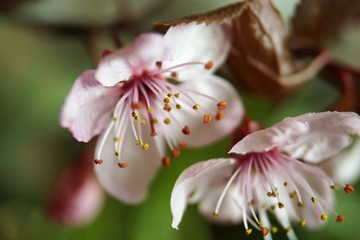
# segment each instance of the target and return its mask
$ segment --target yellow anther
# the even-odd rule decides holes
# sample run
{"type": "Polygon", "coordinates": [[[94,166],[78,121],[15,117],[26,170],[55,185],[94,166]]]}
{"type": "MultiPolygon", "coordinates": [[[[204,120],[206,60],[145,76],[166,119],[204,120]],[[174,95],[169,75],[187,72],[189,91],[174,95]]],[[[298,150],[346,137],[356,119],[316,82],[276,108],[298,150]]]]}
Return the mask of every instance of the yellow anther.
{"type": "Polygon", "coordinates": [[[275,226],[274,225],[271,229],[272,233],[274,234],[278,232],[278,228],[275,226]]]}
{"type": "Polygon", "coordinates": [[[284,204],[280,202],[279,201],[278,205],[280,209],[284,208],[284,204]]]}
{"type": "Polygon", "coordinates": [[[305,205],[304,204],[302,201],[299,201],[297,204],[297,206],[301,207],[305,205]]]}
{"type": "Polygon", "coordinates": [[[139,118],[138,114],[137,116],[134,117],[135,120],[138,120],[139,118]]]}
{"type": "Polygon", "coordinates": [[[217,218],[219,216],[218,213],[214,212],[212,213],[214,214],[212,214],[214,218],[217,218]]]}
{"type": "Polygon", "coordinates": [[[115,137],[114,140],[116,142],[120,142],[121,138],[119,137],[115,137]]]}
{"type": "Polygon", "coordinates": [[[146,142],[143,146],[144,151],[145,150],[149,149],[149,144],[147,143],[146,142]]]}
{"type": "Polygon", "coordinates": [[[172,93],[168,93],[167,95],[170,99],[172,97],[172,93]]]}
{"type": "Polygon", "coordinates": [[[273,190],[278,191],[278,188],[276,187],[273,188],[275,189],[273,190]]]}
{"type": "Polygon", "coordinates": [[[326,221],[328,218],[329,217],[325,214],[321,214],[321,218],[320,216],[321,220],[326,221]]]}
{"type": "Polygon", "coordinates": [[[175,98],[179,98],[180,97],[180,93],[176,93],[175,95],[174,93],[175,98]]]}
{"type": "Polygon", "coordinates": [[[293,199],[294,198],[298,195],[297,194],[295,191],[291,193],[290,192],[289,197],[293,199]]]}
{"type": "Polygon", "coordinates": [[[137,124],[137,120],[134,120],[133,123],[136,127],[137,124]]]}
{"type": "Polygon", "coordinates": [[[250,235],[252,233],[252,229],[250,228],[245,230],[246,235],[250,235]]]}
{"type": "Polygon", "coordinates": [[[153,120],[152,118],[152,123],[155,124],[159,123],[158,122],[158,119],[154,118],[153,120]]]}
{"type": "Polygon", "coordinates": [[[314,204],[315,203],[317,202],[317,198],[316,197],[312,197],[311,200],[314,204]]]}
{"type": "Polygon", "coordinates": [[[137,116],[136,112],[132,112],[132,117],[136,118],[135,117],[137,116]]]}
{"type": "Polygon", "coordinates": [[[166,103],[169,103],[170,102],[170,98],[167,97],[162,100],[166,103]]]}
{"type": "Polygon", "coordinates": [[[262,207],[265,211],[269,208],[268,207],[267,205],[263,205],[262,207]]]}
{"type": "Polygon", "coordinates": [[[259,227],[262,227],[263,224],[262,221],[258,221],[257,224],[259,227]]]}
{"type": "Polygon", "coordinates": [[[292,229],[290,226],[285,229],[286,234],[290,232],[292,229]]]}
{"type": "Polygon", "coordinates": [[[193,107],[194,110],[198,110],[200,107],[200,105],[199,104],[195,104],[193,107]]]}
{"type": "Polygon", "coordinates": [[[306,224],[306,220],[302,220],[299,222],[299,226],[304,227],[306,224]]]}
{"type": "Polygon", "coordinates": [[[140,123],[142,124],[140,125],[145,125],[146,123],[146,122],[143,118],[140,123]]]}
{"type": "Polygon", "coordinates": [[[120,152],[116,151],[115,152],[115,156],[118,156],[116,157],[120,156],[120,152]]]}
{"type": "Polygon", "coordinates": [[[118,117],[114,117],[113,120],[115,122],[116,122],[120,119],[118,117]]]}
{"type": "Polygon", "coordinates": [[[286,188],[288,186],[288,182],[284,181],[286,182],[283,183],[286,188]]]}
{"type": "Polygon", "coordinates": [[[152,108],[148,108],[147,111],[149,111],[147,112],[151,114],[153,111],[153,109],[152,108]]]}
{"type": "Polygon", "coordinates": [[[267,196],[270,197],[272,197],[272,192],[267,192],[267,196]]]}
{"type": "Polygon", "coordinates": [[[140,139],[138,139],[136,143],[138,145],[142,145],[142,140],[140,139]]]}
{"type": "Polygon", "coordinates": [[[164,123],[166,124],[170,124],[171,120],[169,118],[165,118],[167,119],[164,119],[164,123]]]}
{"type": "Polygon", "coordinates": [[[176,108],[179,109],[183,108],[182,107],[180,104],[176,104],[176,108]]]}
{"type": "Polygon", "coordinates": [[[271,210],[275,211],[274,210],[276,209],[276,205],[271,205],[271,210]]]}

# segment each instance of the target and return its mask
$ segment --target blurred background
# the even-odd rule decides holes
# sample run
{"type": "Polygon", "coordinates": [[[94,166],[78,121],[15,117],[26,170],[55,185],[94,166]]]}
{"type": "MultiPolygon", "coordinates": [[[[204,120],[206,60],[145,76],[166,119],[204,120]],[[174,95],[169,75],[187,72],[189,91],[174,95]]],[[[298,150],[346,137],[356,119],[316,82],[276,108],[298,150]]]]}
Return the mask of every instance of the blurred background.
{"type": "MultiPolygon", "coordinates": [[[[60,177],[65,185],[70,183],[79,184],[92,178],[91,169],[91,160],[88,155],[92,148],[76,141],[68,131],[60,127],[58,119],[60,110],[65,98],[75,79],[86,69],[94,67],[103,49],[116,49],[115,39],[128,42],[140,32],[151,30],[154,22],[210,10],[237,1],[223,0],[13,0],[0,2],[0,76],[1,80],[0,95],[0,162],[0,240],[30,239],[57,239],[61,240],[80,239],[127,239],[131,240],[156,239],[176,240],[185,239],[263,239],[258,232],[245,237],[243,226],[216,226],[210,224],[200,216],[195,206],[190,206],[178,231],[171,228],[170,196],[173,185],[179,174],[193,162],[218,157],[225,157],[231,140],[227,139],[206,148],[184,150],[179,158],[168,168],[162,169],[151,188],[150,194],[145,202],[138,206],[127,206],[102,192],[96,190],[82,197],[82,201],[89,202],[94,198],[99,199],[88,207],[95,216],[85,216],[86,220],[77,222],[56,212],[52,204],[68,211],[72,211],[54,200],[64,198],[66,202],[76,197],[76,188],[72,191],[61,190],[60,177]],[[65,171],[70,168],[79,173],[76,178],[68,180],[65,171]],[[54,195],[57,189],[61,194],[54,195]]],[[[320,76],[316,77],[281,101],[274,103],[272,99],[252,95],[243,89],[239,89],[250,116],[267,126],[279,121],[285,117],[307,112],[328,110],[339,97],[339,91],[320,76]]],[[[310,230],[295,228],[299,239],[358,239],[356,231],[360,214],[360,194],[357,190],[351,196],[338,191],[336,210],[346,216],[346,221],[338,225],[332,216],[323,229],[310,230]]],[[[338,60],[356,67],[360,67],[360,31],[354,28],[327,44],[328,49],[338,60]]],[[[276,2],[287,24],[294,11],[297,0],[277,0],[276,2]]],[[[275,239],[287,239],[281,230],[275,239]]]]}

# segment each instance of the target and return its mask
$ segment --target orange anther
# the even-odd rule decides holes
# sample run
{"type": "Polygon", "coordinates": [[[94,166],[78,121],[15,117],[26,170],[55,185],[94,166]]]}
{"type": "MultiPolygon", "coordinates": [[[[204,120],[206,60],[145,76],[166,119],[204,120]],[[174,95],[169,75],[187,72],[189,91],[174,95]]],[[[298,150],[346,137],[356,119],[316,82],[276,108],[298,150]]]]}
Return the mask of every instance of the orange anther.
{"type": "Polygon", "coordinates": [[[171,75],[172,78],[177,78],[178,76],[179,75],[175,72],[172,72],[171,75]]]}
{"type": "Polygon", "coordinates": [[[108,49],[104,49],[106,50],[103,50],[102,54],[102,58],[106,57],[107,56],[112,53],[112,51],[108,49]]]}
{"type": "Polygon", "coordinates": [[[126,168],[128,166],[128,162],[124,162],[122,163],[118,163],[118,166],[121,168],[126,168]]]}
{"type": "Polygon", "coordinates": [[[169,112],[171,111],[171,109],[170,105],[166,103],[163,108],[165,110],[169,112]]]}
{"type": "Polygon", "coordinates": [[[142,105],[141,102],[134,102],[131,104],[131,108],[134,109],[140,109],[142,105]]]}
{"type": "Polygon", "coordinates": [[[227,102],[226,101],[222,101],[218,103],[217,102],[217,106],[218,110],[223,110],[227,108],[227,102]]]}
{"type": "Polygon", "coordinates": [[[185,149],[187,146],[187,144],[185,143],[179,143],[178,145],[181,149],[185,149]]]}
{"type": "Polygon", "coordinates": [[[188,135],[190,134],[190,128],[187,126],[185,126],[182,130],[183,134],[188,135]]]}
{"type": "Polygon", "coordinates": [[[95,159],[94,162],[95,164],[99,164],[99,165],[103,163],[103,160],[99,160],[95,159]]]}
{"type": "Polygon", "coordinates": [[[208,114],[205,114],[203,120],[203,121],[206,125],[208,123],[212,120],[212,116],[208,114]]]}
{"type": "Polygon", "coordinates": [[[215,118],[217,119],[215,120],[219,120],[218,121],[224,118],[224,113],[220,111],[219,110],[216,114],[215,118]]]}
{"type": "Polygon", "coordinates": [[[177,158],[180,154],[180,150],[175,148],[172,150],[172,154],[173,158],[177,158]]]}
{"type": "Polygon", "coordinates": [[[209,61],[204,65],[205,69],[210,70],[213,66],[213,62],[211,61],[209,61]]]}
{"type": "Polygon", "coordinates": [[[265,236],[269,233],[269,229],[265,227],[262,227],[261,229],[263,237],[264,236],[265,236]]]}
{"type": "Polygon", "coordinates": [[[345,192],[347,193],[351,193],[355,191],[354,187],[352,185],[348,184],[346,184],[344,188],[345,192]]]}
{"type": "Polygon", "coordinates": [[[342,222],[346,219],[345,218],[343,215],[339,214],[336,219],[336,222],[342,222]]]}
{"type": "Polygon", "coordinates": [[[166,156],[162,158],[162,162],[163,166],[167,167],[168,166],[170,165],[170,158],[167,156],[166,156]]]}

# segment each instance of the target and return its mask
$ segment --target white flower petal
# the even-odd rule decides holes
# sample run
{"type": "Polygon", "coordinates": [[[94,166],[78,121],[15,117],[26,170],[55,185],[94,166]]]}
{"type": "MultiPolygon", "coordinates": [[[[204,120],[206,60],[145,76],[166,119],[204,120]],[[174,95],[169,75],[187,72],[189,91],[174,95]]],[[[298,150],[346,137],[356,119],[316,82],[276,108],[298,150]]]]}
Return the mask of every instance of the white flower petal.
{"type": "Polygon", "coordinates": [[[282,121],[272,126],[272,127],[257,131],[248,135],[236,144],[233,147],[230,151],[230,153],[245,154],[251,152],[260,152],[264,151],[269,150],[275,147],[284,146],[295,142],[302,136],[307,133],[309,129],[308,124],[297,121],[291,118],[287,118],[282,121]]]}
{"type": "Polygon", "coordinates": [[[171,112],[172,118],[179,122],[181,128],[186,125],[189,126],[191,133],[188,135],[184,135],[181,131],[181,129],[175,130],[171,124],[169,126],[165,126],[166,132],[173,131],[174,136],[179,142],[183,142],[192,147],[203,146],[214,142],[221,139],[232,132],[236,126],[240,123],[243,117],[244,111],[243,105],[234,87],[228,82],[221,78],[211,75],[206,75],[201,79],[181,84],[182,88],[190,90],[186,93],[191,96],[200,106],[200,110],[194,110],[191,105],[189,108],[183,108],[179,111],[175,110],[171,112]],[[217,111],[217,102],[213,100],[191,92],[197,92],[218,100],[219,101],[227,101],[227,108],[223,112],[225,117],[218,122],[215,117],[217,111]],[[205,125],[203,122],[204,113],[212,115],[212,121],[205,125]]]}
{"type": "MultiPolygon", "coordinates": [[[[125,134],[121,141],[123,141],[123,144],[119,152],[121,161],[129,163],[126,168],[120,168],[118,165],[118,161],[115,155],[114,135],[112,130],[107,138],[100,155],[103,162],[101,165],[95,165],[95,171],[101,184],[111,195],[124,202],[130,204],[136,204],[141,202],[146,196],[148,187],[155,175],[161,164],[161,160],[163,153],[158,151],[155,144],[160,144],[159,149],[163,149],[163,145],[159,138],[150,137],[147,128],[143,135],[143,141],[149,144],[149,150],[144,150],[137,144],[130,127],[125,128],[125,134]]],[[[98,141],[95,157],[99,152],[103,134],[98,141]]]]}
{"type": "Polygon", "coordinates": [[[356,141],[353,145],[336,155],[325,161],[321,162],[319,166],[324,169],[335,179],[343,183],[353,183],[359,179],[360,173],[360,140],[356,140],[356,141]]]}
{"type": "Polygon", "coordinates": [[[97,82],[94,77],[95,70],[88,70],[83,73],[75,82],[70,92],[67,97],[61,113],[60,120],[61,126],[69,129],[77,140],[87,142],[94,136],[101,132],[109,120],[111,112],[115,105],[120,94],[118,88],[106,88],[97,82]]]}
{"type": "MultiPolygon", "coordinates": [[[[210,71],[211,71],[215,71],[219,66],[223,64],[229,52],[231,41],[231,36],[228,25],[226,24],[221,25],[215,24],[206,25],[205,23],[199,24],[194,23],[183,24],[172,27],[168,30],[164,37],[165,42],[170,48],[172,59],[163,63],[164,68],[184,63],[193,62],[201,62],[206,63],[209,61],[213,61],[213,67],[210,71]]],[[[179,80],[187,81],[189,80],[194,81],[202,73],[210,70],[206,70],[203,66],[198,66],[187,66],[176,70],[179,80]]]]}
{"type": "MultiPolygon", "coordinates": [[[[177,180],[173,189],[171,196],[171,209],[173,217],[172,227],[177,229],[179,224],[181,220],[186,207],[187,203],[191,201],[191,195],[198,189],[206,193],[202,190],[207,190],[211,184],[223,184],[224,178],[225,177],[230,175],[234,167],[234,163],[233,159],[214,159],[211,160],[199,162],[195,164],[184,170],[177,180]]],[[[200,200],[203,196],[196,197],[200,200]]]]}
{"type": "Polygon", "coordinates": [[[321,113],[310,113],[301,115],[291,119],[301,122],[309,124],[309,130],[308,134],[304,135],[296,142],[285,147],[284,148],[291,156],[297,158],[314,163],[317,163],[330,157],[338,153],[343,149],[352,143],[352,135],[360,136],[360,118],[357,114],[349,112],[325,112],[321,113]]]}
{"type": "Polygon", "coordinates": [[[118,50],[104,57],[99,64],[95,76],[98,81],[105,86],[113,86],[120,82],[129,80],[133,76],[137,76],[143,73],[143,71],[148,71],[156,69],[156,61],[162,61],[169,58],[169,53],[164,41],[162,34],[150,33],[146,33],[138,36],[133,43],[118,50]]]}

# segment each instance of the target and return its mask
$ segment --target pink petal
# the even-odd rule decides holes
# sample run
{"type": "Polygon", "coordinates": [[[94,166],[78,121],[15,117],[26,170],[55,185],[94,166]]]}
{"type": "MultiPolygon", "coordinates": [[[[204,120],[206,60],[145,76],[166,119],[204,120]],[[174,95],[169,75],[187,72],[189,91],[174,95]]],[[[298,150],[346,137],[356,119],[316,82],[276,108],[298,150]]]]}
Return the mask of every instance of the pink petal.
{"type": "MultiPolygon", "coordinates": [[[[221,25],[215,24],[206,25],[205,23],[199,24],[194,23],[178,25],[170,28],[164,36],[164,40],[171,50],[172,59],[163,63],[164,68],[193,61],[206,63],[209,61],[213,61],[213,67],[211,71],[215,71],[219,66],[223,64],[229,52],[231,41],[231,36],[228,25],[226,24],[221,25]]],[[[205,70],[203,66],[187,66],[176,70],[179,79],[184,81],[189,80],[197,80],[197,75],[210,70],[205,70]]]]}
{"type": "Polygon", "coordinates": [[[308,124],[297,121],[291,118],[287,118],[282,121],[269,128],[257,131],[248,135],[236,144],[233,147],[230,151],[230,153],[245,154],[251,152],[260,152],[269,150],[275,147],[287,145],[293,143],[310,130],[308,124]]]}
{"type": "MultiPolygon", "coordinates": [[[[188,109],[188,111],[184,110],[172,112],[174,118],[183,125],[188,125],[191,132],[189,135],[184,135],[181,131],[177,131],[175,138],[180,142],[185,142],[188,146],[192,146],[194,147],[207,145],[223,138],[232,132],[236,126],[240,123],[243,117],[244,111],[243,105],[234,87],[228,82],[221,78],[208,74],[203,76],[195,81],[184,82],[181,86],[182,88],[192,90],[187,92],[200,106],[199,110],[188,109]],[[217,101],[194,94],[190,91],[198,92],[204,94],[220,101],[226,101],[228,106],[223,112],[225,117],[219,121],[215,120],[215,115],[217,112],[217,101]],[[203,124],[203,112],[212,115],[212,121],[207,124],[203,124]]],[[[167,126],[170,130],[175,131],[169,128],[173,126],[167,126]]]]}
{"type": "Polygon", "coordinates": [[[231,159],[214,159],[211,160],[199,162],[195,164],[184,170],[177,180],[173,189],[171,197],[171,209],[173,217],[172,227],[177,229],[179,224],[181,220],[186,207],[187,203],[197,201],[203,198],[205,193],[211,190],[211,184],[224,184],[224,178],[230,176],[234,167],[235,160],[231,159]],[[197,191],[201,191],[201,194],[197,193],[197,191]]]}
{"type": "Polygon", "coordinates": [[[162,35],[154,33],[146,33],[138,36],[133,43],[122,48],[108,55],[102,59],[98,66],[96,74],[96,79],[105,86],[113,86],[120,82],[129,80],[133,76],[139,75],[146,70],[148,71],[156,69],[156,62],[168,59],[168,50],[166,46],[162,35]]]}
{"type": "Polygon", "coordinates": [[[85,142],[89,141],[95,135],[99,134],[109,120],[110,114],[115,105],[119,95],[118,89],[114,88],[106,88],[97,82],[94,77],[95,70],[88,70],[83,73],[75,82],[63,105],[60,120],[61,126],[69,129],[77,140],[85,142]]]}
{"type": "Polygon", "coordinates": [[[309,128],[309,132],[305,135],[304,135],[295,142],[284,148],[291,156],[305,160],[313,163],[317,163],[330,157],[338,153],[343,149],[351,144],[352,142],[353,135],[360,136],[360,118],[357,114],[349,112],[324,112],[322,113],[307,113],[293,118],[293,120],[308,124],[309,128]]]}
{"type": "MultiPolygon", "coordinates": [[[[163,156],[163,152],[158,150],[155,144],[158,144],[159,149],[163,150],[163,144],[159,139],[149,136],[149,132],[142,133],[143,137],[143,141],[149,144],[149,149],[145,150],[137,144],[130,127],[124,128],[125,134],[121,141],[123,141],[123,145],[119,152],[121,161],[129,163],[126,168],[120,168],[118,165],[118,160],[115,154],[115,148],[114,139],[115,135],[113,129],[107,138],[103,148],[100,160],[103,160],[103,163],[99,165],[95,165],[95,172],[101,185],[107,190],[107,192],[116,198],[128,204],[137,204],[144,200],[149,186],[161,164],[161,157],[163,156]]],[[[95,157],[98,155],[100,145],[104,134],[98,140],[95,157]]]]}

